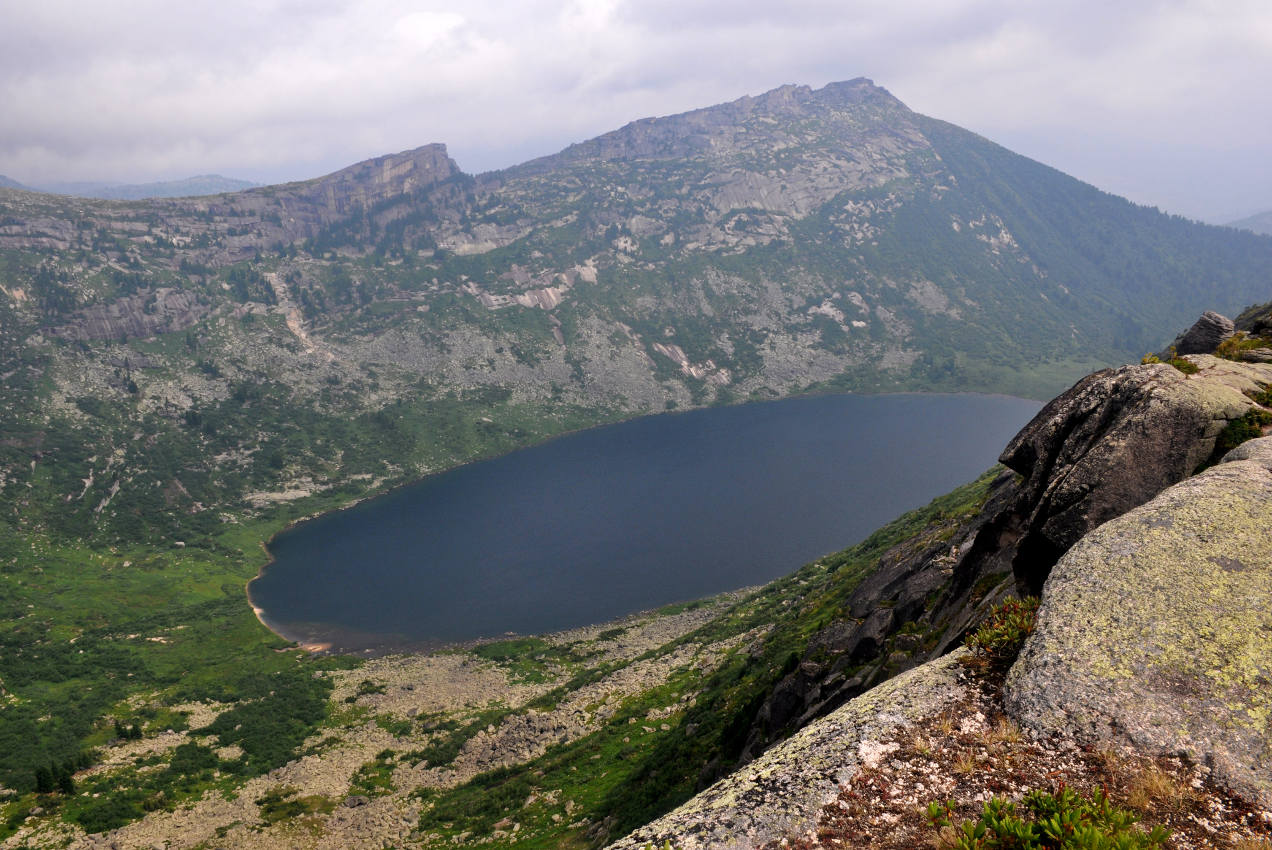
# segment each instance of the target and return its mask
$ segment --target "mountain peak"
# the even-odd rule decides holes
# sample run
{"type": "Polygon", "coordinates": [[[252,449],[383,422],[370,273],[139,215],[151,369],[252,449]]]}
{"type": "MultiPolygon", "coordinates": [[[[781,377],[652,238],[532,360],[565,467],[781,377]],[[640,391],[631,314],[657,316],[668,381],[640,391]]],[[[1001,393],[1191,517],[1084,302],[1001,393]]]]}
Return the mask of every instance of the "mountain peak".
{"type": "Polygon", "coordinates": [[[890,93],[865,77],[828,84],[817,91],[806,85],[786,84],[757,95],[746,95],[736,100],[673,115],[641,118],[609,133],[569,146],[561,152],[514,167],[503,173],[532,174],[575,163],[591,161],[725,158],[756,147],[792,147],[830,143],[841,148],[845,139],[855,139],[888,125],[887,133],[911,134],[913,113],[890,93]],[[887,115],[890,121],[868,120],[887,115]]]}
{"type": "MultiPolygon", "coordinates": [[[[351,190],[372,201],[409,192],[441,181],[460,173],[457,164],[450,158],[445,144],[433,143],[416,148],[365,160],[318,178],[285,185],[288,189],[303,192],[305,188],[322,190],[328,193],[351,190]]],[[[266,187],[272,189],[283,187],[266,187]]]]}

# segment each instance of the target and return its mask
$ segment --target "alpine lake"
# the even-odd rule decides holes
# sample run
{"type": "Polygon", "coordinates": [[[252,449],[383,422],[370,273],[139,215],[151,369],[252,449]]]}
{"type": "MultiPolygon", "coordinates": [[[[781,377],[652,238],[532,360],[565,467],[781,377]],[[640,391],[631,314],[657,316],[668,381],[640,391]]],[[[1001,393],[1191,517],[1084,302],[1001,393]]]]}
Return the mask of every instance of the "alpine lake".
{"type": "Polygon", "coordinates": [[[972,479],[994,464],[1005,443],[1041,408],[1036,401],[1003,396],[970,394],[822,395],[647,417],[569,435],[491,460],[462,466],[343,510],[302,523],[275,538],[268,547],[274,560],[250,586],[250,595],[263,621],[281,634],[313,646],[349,651],[431,647],[505,635],[546,633],[612,620],[628,614],[770,581],[819,556],[851,545],[896,516],[972,479]]]}

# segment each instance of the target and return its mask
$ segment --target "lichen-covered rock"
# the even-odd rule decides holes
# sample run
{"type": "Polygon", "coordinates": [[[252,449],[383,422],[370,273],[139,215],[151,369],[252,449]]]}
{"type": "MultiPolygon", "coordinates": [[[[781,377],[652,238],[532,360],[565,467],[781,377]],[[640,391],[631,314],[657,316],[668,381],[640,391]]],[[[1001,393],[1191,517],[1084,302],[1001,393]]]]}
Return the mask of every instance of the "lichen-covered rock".
{"type": "Polygon", "coordinates": [[[1221,464],[1164,491],[1157,498],[1088,534],[1056,564],[1047,582],[1035,632],[1008,676],[1007,707],[1025,725],[1040,732],[1069,734],[1086,741],[1124,741],[1151,753],[1182,753],[1211,767],[1217,779],[1267,807],[1272,800],[1272,437],[1238,446],[1221,464]]]}
{"type": "Polygon", "coordinates": [[[667,840],[678,850],[725,850],[755,847],[812,828],[823,806],[834,800],[840,789],[873,755],[873,745],[901,727],[935,715],[963,695],[957,672],[961,651],[909,671],[860,696],[771,749],[744,768],[712,785],[677,809],[610,845],[611,850],[640,850],[650,845],[661,848],[667,840]]]}
{"type": "Polygon", "coordinates": [[[1206,311],[1191,327],[1176,339],[1172,346],[1177,355],[1202,354],[1213,354],[1222,342],[1235,333],[1234,321],[1213,311],[1206,311]]]}
{"type": "Polygon", "coordinates": [[[1216,438],[1229,421],[1245,414],[1254,404],[1245,394],[1272,383],[1272,368],[1264,364],[1238,364],[1204,354],[1189,357],[1201,370],[1190,376],[1167,364],[1135,365],[1094,373],[1049,403],[1008,445],[999,461],[1025,478],[1017,508],[1018,541],[1012,566],[1023,589],[1037,593],[1055,561],[1089,530],[1149,500],[1160,491],[1192,474],[1213,453],[1216,438]]]}

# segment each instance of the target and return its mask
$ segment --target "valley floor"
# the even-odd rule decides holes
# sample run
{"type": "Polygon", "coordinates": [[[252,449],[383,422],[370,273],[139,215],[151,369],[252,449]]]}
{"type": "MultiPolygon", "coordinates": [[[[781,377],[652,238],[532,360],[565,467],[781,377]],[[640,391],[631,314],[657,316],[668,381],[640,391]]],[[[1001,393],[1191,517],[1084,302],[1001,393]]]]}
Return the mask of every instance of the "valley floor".
{"type": "MultiPolygon", "coordinates": [[[[688,684],[712,671],[726,653],[759,637],[751,631],[713,642],[684,642],[671,652],[659,651],[704,625],[744,595],[741,591],[695,605],[677,607],[554,635],[435,654],[378,657],[355,669],[327,673],[333,683],[331,715],[305,743],[302,757],[232,789],[213,789],[171,811],[159,811],[116,830],[94,836],[35,811],[2,847],[333,848],[381,848],[387,843],[448,844],[449,823],[441,822],[433,833],[419,829],[432,792],[451,789],[494,769],[531,762],[621,720],[624,744],[636,751],[652,743],[694,698],[691,686],[665,692],[673,681],[688,684]],[[562,693],[559,687],[582,673],[594,680],[562,693]]],[[[567,774],[580,772],[572,763],[511,808],[511,817],[493,817],[492,837],[515,834],[519,843],[541,832],[549,847],[592,826],[580,814],[587,796],[611,783],[570,782],[567,774]]],[[[76,776],[79,784],[135,770],[154,770],[188,742],[209,743],[211,739],[186,731],[170,731],[138,741],[117,741],[104,749],[102,763],[76,776]]],[[[172,706],[195,729],[208,725],[227,705],[202,702],[172,706]]]]}

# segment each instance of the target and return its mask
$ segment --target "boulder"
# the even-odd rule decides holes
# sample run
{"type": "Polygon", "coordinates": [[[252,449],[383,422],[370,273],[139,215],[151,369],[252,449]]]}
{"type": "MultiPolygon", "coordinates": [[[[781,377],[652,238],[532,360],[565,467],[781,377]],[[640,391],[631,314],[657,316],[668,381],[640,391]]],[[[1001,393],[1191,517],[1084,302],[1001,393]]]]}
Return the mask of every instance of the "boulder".
{"type": "Polygon", "coordinates": [[[731,848],[756,848],[814,827],[822,807],[836,798],[842,785],[859,771],[877,743],[900,727],[937,715],[963,696],[959,661],[964,654],[961,650],[900,675],[849,702],[775,746],[735,774],[725,777],[675,810],[609,846],[615,850],[641,850],[648,847],[662,847],[667,840],[678,850],[727,850],[731,848]]]}
{"type": "Polygon", "coordinates": [[[1272,366],[1236,363],[1201,354],[1188,358],[1201,370],[1190,376],[1167,364],[1133,365],[1092,374],[1052,401],[1010,442],[999,461],[1024,477],[1013,521],[1019,536],[1011,566],[1023,591],[1037,594],[1056,560],[1089,530],[1147,501],[1167,487],[1188,477],[1212,456],[1216,438],[1231,419],[1239,418],[1255,404],[1246,394],[1272,383],[1272,366]]]}
{"type": "Polygon", "coordinates": [[[1234,334],[1235,326],[1234,321],[1213,311],[1206,311],[1189,329],[1175,339],[1173,346],[1177,355],[1202,354],[1213,354],[1222,342],[1234,334]]]}
{"type": "Polygon", "coordinates": [[[1006,690],[1007,709],[1025,726],[1041,733],[1070,735],[1082,741],[1128,743],[1149,754],[1182,754],[1211,768],[1216,779],[1264,807],[1272,806],[1272,517],[1272,438],[1263,438],[1238,446],[1218,465],[1168,489],[1148,503],[1099,527],[1076,544],[1055,566],[1047,580],[1035,630],[1009,674],[1006,690]]]}

